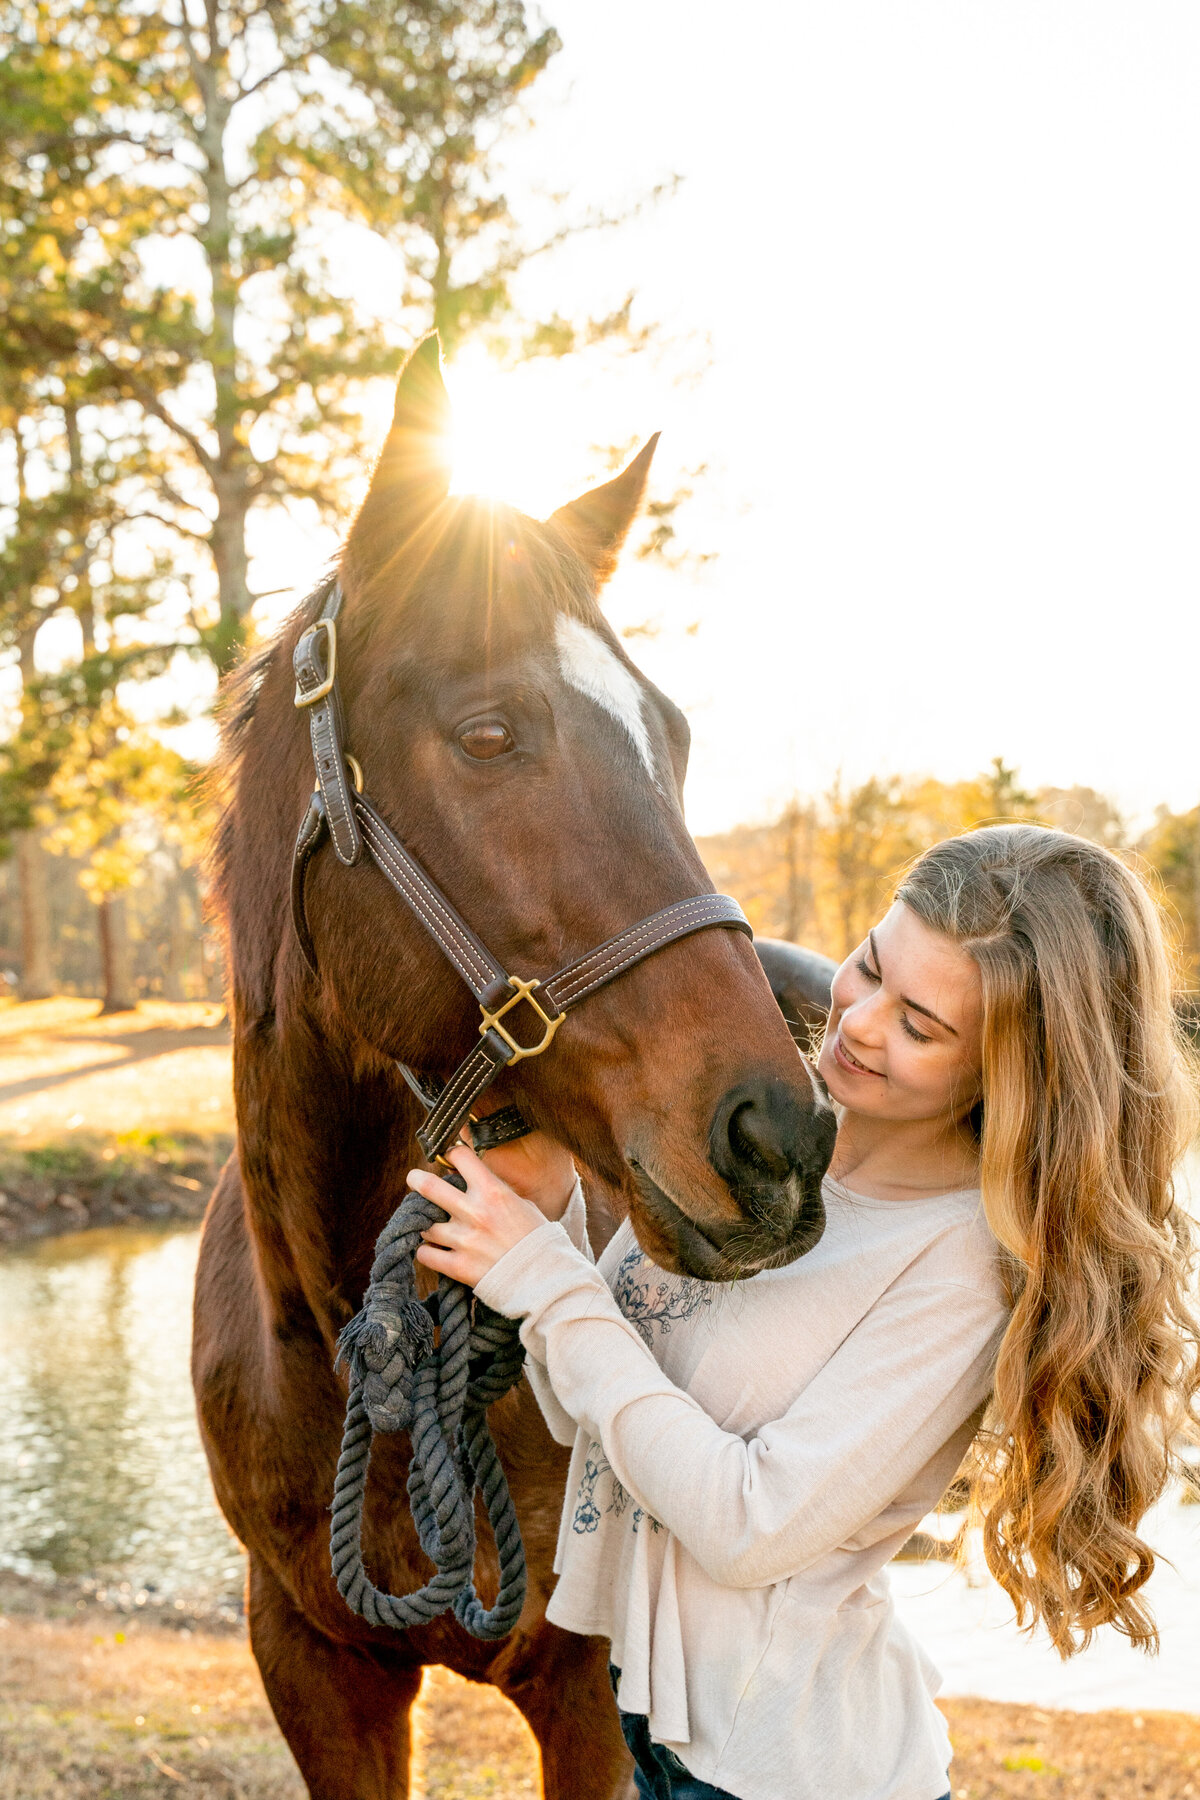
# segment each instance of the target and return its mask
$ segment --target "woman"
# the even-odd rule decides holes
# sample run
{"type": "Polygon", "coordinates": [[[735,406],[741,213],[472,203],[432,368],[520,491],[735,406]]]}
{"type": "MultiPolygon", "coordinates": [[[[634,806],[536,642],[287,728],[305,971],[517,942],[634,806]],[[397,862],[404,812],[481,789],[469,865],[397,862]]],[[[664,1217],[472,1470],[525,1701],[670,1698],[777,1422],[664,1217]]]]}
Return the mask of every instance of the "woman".
{"type": "Polygon", "coordinates": [[[649,1265],[626,1223],[594,1267],[570,1158],[547,1139],[528,1139],[483,1163],[467,1148],[451,1152],[468,1192],[416,1170],[410,1184],[447,1210],[418,1254],[424,1265],[474,1285],[481,1299],[522,1324],[530,1378],[555,1436],[575,1446],[549,1619],[611,1640],[615,1688],[642,1795],[659,1800],[940,1800],[951,1753],[930,1664],[893,1614],[884,1567],[975,1446],[971,1482],[989,1564],[1026,1622],[1042,1622],[1065,1657],[1106,1623],[1150,1649],[1155,1629],[1139,1592],[1154,1564],[1137,1526],[1167,1481],[1174,1435],[1191,1424],[1198,1385],[1196,1325],[1187,1300],[1188,1233],[1172,1197],[1172,1171],[1193,1127],[1192,1094],[1173,1019],[1167,951],[1155,907],[1137,879],[1111,852],[1062,833],[1020,825],[983,829],[934,847],[909,870],[887,915],[837,972],[819,1068],[841,1113],[821,1242],[793,1266],[722,1286],[675,1277],[649,1265]]]}

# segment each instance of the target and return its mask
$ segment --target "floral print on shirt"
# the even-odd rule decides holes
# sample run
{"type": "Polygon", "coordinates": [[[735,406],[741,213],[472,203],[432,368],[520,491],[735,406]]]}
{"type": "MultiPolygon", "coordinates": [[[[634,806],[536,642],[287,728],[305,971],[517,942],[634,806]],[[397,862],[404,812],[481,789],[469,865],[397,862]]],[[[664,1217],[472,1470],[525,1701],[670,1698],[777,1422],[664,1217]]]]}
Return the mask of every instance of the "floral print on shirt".
{"type": "MultiPolygon", "coordinates": [[[[606,1475],[610,1478],[608,1500],[602,1510],[620,1518],[625,1513],[632,1497],[615,1475],[599,1443],[593,1440],[590,1444],[572,1521],[572,1530],[580,1535],[596,1531],[602,1514],[596,1491],[598,1482],[606,1475]]],[[[644,1519],[655,1533],[661,1530],[661,1524],[642,1507],[635,1507],[631,1517],[631,1528],[635,1535],[644,1519]]]]}
{"type": "Polygon", "coordinates": [[[636,1243],[622,1259],[614,1278],[613,1293],[619,1309],[651,1350],[656,1329],[664,1336],[669,1334],[674,1324],[687,1320],[703,1307],[711,1304],[716,1292],[716,1284],[695,1278],[672,1276],[648,1264],[652,1272],[648,1280],[638,1281],[638,1271],[649,1259],[636,1243]]]}
{"type": "MultiPolygon", "coordinates": [[[[667,1336],[675,1324],[690,1318],[703,1307],[712,1304],[716,1285],[693,1278],[675,1277],[653,1267],[636,1243],[624,1256],[614,1278],[613,1291],[618,1307],[651,1350],[655,1331],[667,1336]],[[637,1279],[644,1264],[652,1271],[647,1279],[637,1279]]],[[[632,1498],[613,1471],[600,1443],[590,1442],[572,1520],[572,1529],[579,1534],[595,1532],[605,1511],[619,1518],[627,1512],[632,1498]],[[607,1492],[598,1493],[602,1481],[607,1492]]],[[[653,1532],[661,1531],[661,1524],[641,1506],[634,1506],[630,1523],[635,1534],[644,1519],[653,1532]]]]}

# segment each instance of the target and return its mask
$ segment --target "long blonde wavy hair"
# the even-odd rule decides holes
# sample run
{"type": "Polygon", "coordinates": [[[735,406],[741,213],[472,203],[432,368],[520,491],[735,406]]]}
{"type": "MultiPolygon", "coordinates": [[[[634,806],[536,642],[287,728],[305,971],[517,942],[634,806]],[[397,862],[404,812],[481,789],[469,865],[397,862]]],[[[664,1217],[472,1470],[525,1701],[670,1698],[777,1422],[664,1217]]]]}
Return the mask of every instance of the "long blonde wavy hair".
{"type": "Polygon", "coordinates": [[[1189,1222],[1174,1199],[1173,1174],[1196,1125],[1193,1065],[1174,1018],[1171,962],[1155,902],[1138,876],[1112,852],[1065,833],[1024,824],[983,828],[936,845],[908,869],[897,894],[926,924],[954,938],[980,968],[983,1001],[982,1102],[977,1110],[984,1208],[1008,1265],[1013,1311],[999,1354],[991,1415],[976,1445],[971,1492],[988,1565],[1013,1601],[1021,1624],[1043,1623],[1063,1658],[1085,1648],[1098,1626],[1111,1624],[1142,1649],[1157,1648],[1155,1624],[1140,1592],[1154,1566],[1154,1554],[1137,1533],[1143,1516],[1165,1488],[1180,1435],[1194,1433],[1200,1378],[1189,1222]]]}

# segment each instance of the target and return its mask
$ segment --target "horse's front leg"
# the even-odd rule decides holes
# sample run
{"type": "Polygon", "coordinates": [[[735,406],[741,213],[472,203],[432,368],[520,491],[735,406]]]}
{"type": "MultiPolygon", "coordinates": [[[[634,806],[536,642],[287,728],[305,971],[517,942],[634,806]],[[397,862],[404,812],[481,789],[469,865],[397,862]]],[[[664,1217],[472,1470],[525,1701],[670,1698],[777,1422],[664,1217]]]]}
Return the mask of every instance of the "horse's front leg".
{"type": "Polygon", "coordinates": [[[405,1800],[409,1792],[410,1712],[421,1682],[421,1668],[387,1667],[368,1650],[337,1644],[309,1625],[259,1556],[250,1555],[249,1614],[251,1644],[274,1715],[294,1757],[312,1800],[405,1800]]]}
{"type": "Polygon", "coordinates": [[[624,1744],[608,1673],[608,1640],[567,1632],[543,1621],[528,1654],[522,1657],[519,1679],[496,1673],[492,1678],[526,1718],[538,1742],[541,1756],[544,1800],[633,1800],[632,1763],[624,1744]]]}

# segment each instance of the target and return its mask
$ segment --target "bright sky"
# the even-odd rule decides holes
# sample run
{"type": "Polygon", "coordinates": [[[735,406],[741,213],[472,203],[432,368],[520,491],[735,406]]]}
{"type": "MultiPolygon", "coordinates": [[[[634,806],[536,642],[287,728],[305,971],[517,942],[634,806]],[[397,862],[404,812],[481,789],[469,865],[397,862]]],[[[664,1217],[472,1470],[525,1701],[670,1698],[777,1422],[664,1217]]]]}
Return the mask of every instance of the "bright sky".
{"type": "Polygon", "coordinates": [[[972,773],[1001,751],[1033,783],[1092,783],[1138,813],[1200,799],[1200,725],[1197,721],[1200,425],[1200,10],[1190,3],[939,0],[767,0],[741,16],[709,0],[550,0],[547,9],[566,43],[512,166],[530,180],[599,202],[678,171],[681,191],[645,220],[553,260],[528,291],[599,307],[635,287],[643,315],[712,340],[710,370],[691,390],[619,368],[561,409],[566,372],[544,364],[520,388],[521,437],[557,446],[557,467],[569,474],[574,446],[664,428],[663,472],[708,461],[712,472],[687,524],[694,543],[722,553],[702,578],[621,576],[612,609],[622,619],[664,613],[663,635],[632,646],[645,668],[689,708],[696,740],[688,795],[693,830],[719,828],[846,774],[926,769],[947,778],[972,773]]]}
{"type": "MultiPolygon", "coordinates": [[[[709,465],[682,524],[693,547],[720,555],[700,573],[623,570],[612,587],[613,622],[657,621],[660,634],[630,643],[643,668],[688,709],[695,735],[688,812],[697,833],[768,815],[792,794],[892,770],[964,777],[1002,753],[1030,784],[1094,784],[1144,820],[1159,799],[1181,809],[1200,800],[1197,706],[1198,480],[1200,465],[1200,11],[1191,0],[1136,6],[1129,0],[765,0],[742,15],[707,0],[545,0],[567,46],[535,96],[536,124],[507,151],[509,191],[524,211],[536,190],[567,192],[573,206],[611,205],[678,173],[679,192],[633,223],[546,257],[522,279],[530,308],[602,313],[636,289],[638,317],[661,320],[674,347],[590,369],[544,360],[503,376],[470,351],[448,372],[464,439],[463,473],[536,512],[550,511],[596,473],[595,447],[663,431],[659,487],[672,492],[682,470],[709,465]]],[[[309,586],[319,549],[293,532],[264,534],[254,584],[309,586]]],[[[386,258],[346,244],[364,294],[387,292],[386,258]]]]}

